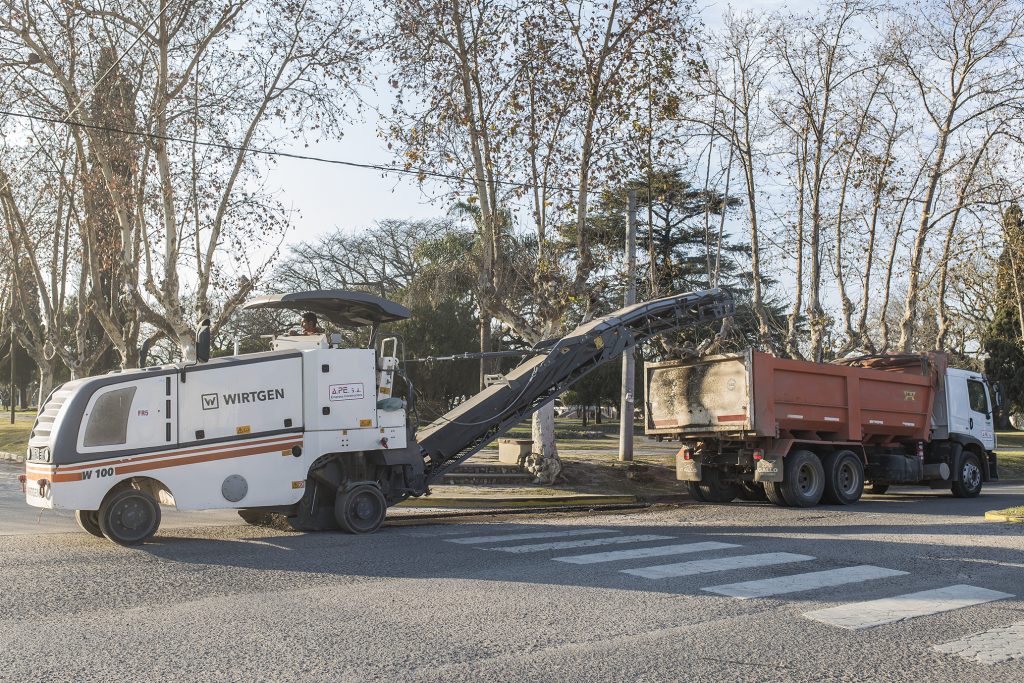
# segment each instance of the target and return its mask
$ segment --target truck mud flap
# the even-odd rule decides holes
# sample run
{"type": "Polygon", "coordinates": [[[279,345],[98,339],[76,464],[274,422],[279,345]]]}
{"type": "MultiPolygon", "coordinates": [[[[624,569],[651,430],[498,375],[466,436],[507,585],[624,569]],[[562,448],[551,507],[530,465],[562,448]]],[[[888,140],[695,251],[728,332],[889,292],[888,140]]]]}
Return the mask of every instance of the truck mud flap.
{"type": "Polygon", "coordinates": [[[681,454],[676,456],[676,478],[680,481],[685,481],[700,482],[702,478],[702,466],[700,462],[695,460],[684,460],[681,454]]]}
{"type": "Polygon", "coordinates": [[[779,482],[783,481],[783,473],[782,458],[775,459],[763,458],[757,462],[754,473],[754,482],[779,482]]]}

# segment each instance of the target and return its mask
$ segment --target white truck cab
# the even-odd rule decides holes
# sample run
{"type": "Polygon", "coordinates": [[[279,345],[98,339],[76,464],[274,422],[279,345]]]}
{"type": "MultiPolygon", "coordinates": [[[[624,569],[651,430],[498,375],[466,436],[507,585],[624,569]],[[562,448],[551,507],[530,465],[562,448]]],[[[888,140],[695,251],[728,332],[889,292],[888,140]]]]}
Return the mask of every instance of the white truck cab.
{"type": "Polygon", "coordinates": [[[983,375],[969,370],[950,368],[946,370],[946,394],[948,421],[947,428],[949,432],[978,441],[984,451],[995,451],[996,441],[993,418],[994,406],[988,381],[983,375]]]}

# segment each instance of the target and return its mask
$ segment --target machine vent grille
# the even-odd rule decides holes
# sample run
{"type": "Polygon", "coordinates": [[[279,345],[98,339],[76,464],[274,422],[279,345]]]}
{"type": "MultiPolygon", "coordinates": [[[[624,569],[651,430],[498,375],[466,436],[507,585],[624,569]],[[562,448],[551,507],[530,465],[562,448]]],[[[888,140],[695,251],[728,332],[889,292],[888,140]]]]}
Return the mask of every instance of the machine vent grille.
{"type": "Polygon", "coordinates": [[[74,392],[80,382],[69,382],[60,386],[52,392],[37,415],[29,441],[33,445],[40,442],[48,442],[54,421],[64,403],[74,392]]]}

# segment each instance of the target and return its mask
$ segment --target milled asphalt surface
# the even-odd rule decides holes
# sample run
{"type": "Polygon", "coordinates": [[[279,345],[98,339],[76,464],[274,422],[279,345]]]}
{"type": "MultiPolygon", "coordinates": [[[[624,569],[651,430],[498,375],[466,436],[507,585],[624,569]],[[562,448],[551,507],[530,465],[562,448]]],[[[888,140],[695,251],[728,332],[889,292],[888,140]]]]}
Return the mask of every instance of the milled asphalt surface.
{"type": "Polygon", "coordinates": [[[1024,621],[1024,525],[983,521],[984,510],[1024,504],[1024,485],[992,486],[977,500],[956,500],[938,491],[899,489],[885,496],[867,496],[853,508],[784,509],[766,504],[686,505],[633,512],[458,519],[443,523],[397,522],[370,536],[288,533],[238,525],[228,513],[166,514],[167,524],[152,544],[129,550],[79,532],[25,533],[25,509],[12,507],[19,495],[6,484],[0,491],[0,681],[396,681],[853,681],[1022,681],[1024,658],[987,665],[935,650],[934,646],[1024,621]],[[847,631],[802,617],[807,611],[962,583],[1013,594],[1013,598],[857,631],[847,631]],[[707,586],[865,564],[909,572],[902,576],[766,598],[739,600],[701,591],[707,586]],[[672,540],[569,550],[511,553],[494,549],[543,540],[455,544],[459,538],[587,529],[670,536],[672,540]],[[653,581],[619,571],[654,564],[766,552],[787,552],[814,556],[813,561],[653,581]],[[698,541],[718,541],[742,546],[697,556],[640,559],[578,566],[552,560],[556,556],[698,541]]]}

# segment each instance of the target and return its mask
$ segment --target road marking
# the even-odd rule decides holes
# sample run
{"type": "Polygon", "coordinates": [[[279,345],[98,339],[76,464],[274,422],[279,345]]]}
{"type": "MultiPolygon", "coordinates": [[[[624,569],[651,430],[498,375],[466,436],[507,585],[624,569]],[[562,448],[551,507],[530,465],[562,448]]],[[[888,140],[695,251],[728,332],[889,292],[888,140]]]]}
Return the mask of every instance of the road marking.
{"type": "Polygon", "coordinates": [[[595,553],[552,558],[557,561],[576,564],[591,564],[624,560],[678,555],[740,547],[736,544],[716,542],[696,542],[691,543],[595,553]]]}
{"type": "Polygon", "coordinates": [[[805,613],[803,617],[849,630],[859,630],[894,622],[963,608],[1011,597],[1013,595],[983,588],[960,584],[942,588],[912,593],[891,598],[853,603],[805,613]]]}
{"type": "Polygon", "coordinates": [[[448,542],[462,544],[478,544],[522,540],[569,537],[587,535],[614,533],[620,533],[615,530],[590,528],[592,529],[580,529],[557,531],[524,533],[518,534],[509,534],[452,539],[444,539],[448,542]]]}
{"type": "Polygon", "coordinates": [[[972,635],[959,640],[933,646],[936,651],[948,654],[955,654],[965,659],[979,662],[985,664],[994,664],[1016,659],[1024,659],[1024,621],[1007,626],[993,629],[972,635]]]}
{"type": "Polygon", "coordinates": [[[907,574],[908,572],[867,565],[857,566],[785,576],[707,587],[701,590],[741,599],[763,597],[803,591],[907,574]]]}
{"type": "Polygon", "coordinates": [[[665,540],[671,540],[675,537],[659,535],[648,534],[644,535],[622,536],[594,539],[588,539],[513,546],[507,547],[494,547],[489,549],[503,552],[520,553],[540,552],[550,550],[562,550],[566,549],[607,545],[645,542],[665,540]]]}
{"type": "Polygon", "coordinates": [[[816,558],[810,556],[788,553],[765,553],[753,555],[746,555],[706,560],[699,560],[625,570],[621,572],[652,579],[658,579],[687,576],[706,573],[813,560],[816,558]]]}

